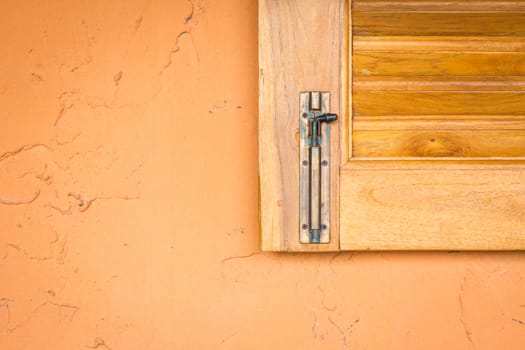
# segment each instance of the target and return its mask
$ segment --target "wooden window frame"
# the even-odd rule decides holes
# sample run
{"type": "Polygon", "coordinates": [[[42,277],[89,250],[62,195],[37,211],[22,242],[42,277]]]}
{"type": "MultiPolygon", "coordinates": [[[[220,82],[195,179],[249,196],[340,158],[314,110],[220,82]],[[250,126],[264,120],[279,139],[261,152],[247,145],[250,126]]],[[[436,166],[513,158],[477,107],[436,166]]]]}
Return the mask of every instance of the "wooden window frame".
{"type": "Polygon", "coordinates": [[[350,7],[348,1],[259,0],[259,162],[260,184],[260,246],[263,251],[304,251],[308,252],[353,250],[525,250],[525,213],[525,162],[521,159],[381,159],[365,160],[352,157],[352,117],[351,66],[352,48],[350,7]],[[332,138],[331,173],[331,242],[327,244],[299,244],[299,206],[298,135],[299,95],[300,91],[329,91],[331,95],[331,111],[340,115],[339,121],[331,127],[332,138]],[[419,204],[422,208],[408,207],[407,203],[419,204]],[[402,204],[397,202],[398,196],[406,196],[402,204]]]}

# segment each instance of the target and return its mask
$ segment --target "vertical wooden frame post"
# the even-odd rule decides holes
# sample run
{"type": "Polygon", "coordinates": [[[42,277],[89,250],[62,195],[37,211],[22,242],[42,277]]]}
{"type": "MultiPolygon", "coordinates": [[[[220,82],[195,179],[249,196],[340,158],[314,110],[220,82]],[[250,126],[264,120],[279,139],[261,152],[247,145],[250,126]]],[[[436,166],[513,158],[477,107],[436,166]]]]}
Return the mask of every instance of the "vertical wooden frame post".
{"type": "Polygon", "coordinates": [[[342,120],[328,125],[331,134],[330,177],[330,244],[302,244],[299,238],[300,217],[299,198],[300,184],[299,129],[300,95],[301,91],[329,91],[331,101],[330,112],[340,115],[344,110],[342,94],[344,86],[344,66],[342,59],[345,55],[345,1],[290,0],[282,1],[259,0],[259,149],[261,249],[267,251],[339,251],[339,175],[342,120]]]}

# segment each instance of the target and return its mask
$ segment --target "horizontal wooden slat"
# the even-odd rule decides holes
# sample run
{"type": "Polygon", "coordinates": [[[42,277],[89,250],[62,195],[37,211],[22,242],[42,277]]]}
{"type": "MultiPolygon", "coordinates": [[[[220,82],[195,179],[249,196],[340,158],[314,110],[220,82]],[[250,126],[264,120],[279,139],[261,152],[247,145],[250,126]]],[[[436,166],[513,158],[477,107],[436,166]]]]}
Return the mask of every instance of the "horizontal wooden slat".
{"type": "MultiPolygon", "coordinates": [[[[419,249],[434,250],[508,250],[525,249],[525,236],[522,231],[525,226],[525,184],[523,180],[525,174],[525,166],[500,167],[496,164],[484,166],[485,170],[475,169],[464,169],[456,170],[448,162],[436,161],[427,162],[431,168],[442,166],[441,170],[429,169],[409,169],[397,165],[397,169],[389,170],[382,169],[370,170],[348,166],[341,170],[341,238],[341,250],[415,250],[419,249]]],[[[371,162],[377,165],[386,162],[371,162]]]]}
{"type": "Polygon", "coordinates": [[[354,13],[352,20],[353,28],[353,35],[379,35],[383,36],[402,35],[412,36],[417,35],[464,36],[525,36],[525,13],[398,13],[394,15],[390,13],[354,13]]]}
{"type": "Polygon", "coordinates": [[[354,0],[352,4],[352,9],[356,12],[448,12],[525,12],[525,1],[492,0],[490,1],[440,0],[404,0],[400,1],[384,0],[354,0]]]}
{"type": "Polygon", "coordinates": [[[470,76],[460,77],[452,76],[434,77],[408,76],[356,76],[353,80],[353,91],[360,92],[380,92],[407,91],[416,92],[429,91],[433,92],[446,91],[454,91],[458,92],[471,91],[525,91],[525,76],[470,76]]]}
{"type": "Polygon", "coordinates": [[[525,75],[525,53],[409,53],[387,52],[354,52],[353,59],[353,70],[354,76],[438,76],[443,75],[466,76],[484,75],[493,76],[525,75]]]}
{"type": "Polygon", "coordinates": [[[494,93],[467,93],[445,92],[411,93],[380,93],[354,92],[353,97],[353,112],[355,116],[366,115],[456,115],[525,115],[525,93],[510,93],[506,92],[494,93]]]}
{"type": "Polygon", "coordinates": [[[498,122],[503,121],[511,121],[516,122],[522,121],[525,117],[524,115],[478,115],[474,114],[470,115],[460,115],[449,114],[445,115],[376,115],[358,116],[354,116],[353,120],[361,121],[366,120],[373,120],[375,119],[379,121],[389,120],[394,121],[414,121],[412,120],[429,121],[445,120],[450,121],[478,121],[489,120],[498,122]]]}
{"type": "Polygon", "coordinates": [[[499,170],[521,170],[525,172],[525,159],[521,158],[502,158],[498,160],[481,158],[434,158],[430,160],[424,158],[410,157],[408,158],[353,158],[344,164],[341,169],[342,174],[349,174],[353,171],[370,170],[379,171],[386,170],[403,172],[407,170],[434,171],[465,170],[471,170],[491,172],[499,170]]]}
{"type": "MultiPolygon", "coordinates": [[[[525,52],[525,37],[491,37],[487,36],[479,37],[437,36],[353,36],[353,48],[354,52],[365,51],[389,51],[410,52],[441,51],[452,52],[456,51],[465,52],[525,52]]],[[[417,33],[412,34],[417,35],[417,33]]]]}
{"type": "Polygon", "coordinates": [[[503,119],[491,119],[489,115],[484,119],[473,119],[469,120],[461,119],[456,119],[448,120],[443,117],[447,116],[439,116],[435,119],[398,119],[394,116],[375,116],[371,117],[355,117],[353,121],[353,131],[369,131],[408,130],[500,130],[521,130],[525,131],[525,116],[519,116],[515,120],[503,119]]]}
{"type": "Polygon", "coordinates": [[[525,130],[518,131],[513,130],[396,130],[382,131],[378,130],[366,131],[354,131],[353,138],[353,156],[358,157],[525,157],[525,130]]]}

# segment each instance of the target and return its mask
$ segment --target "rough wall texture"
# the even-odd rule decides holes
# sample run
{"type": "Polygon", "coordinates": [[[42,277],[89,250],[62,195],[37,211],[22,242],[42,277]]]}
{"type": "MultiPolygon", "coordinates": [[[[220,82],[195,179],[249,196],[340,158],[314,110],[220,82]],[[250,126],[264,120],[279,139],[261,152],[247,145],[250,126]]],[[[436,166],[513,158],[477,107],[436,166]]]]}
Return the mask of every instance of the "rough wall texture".
{"type": "Polygon", "coordinates": [[[257,5],[255,0],[211,0],[29,1],[2,0],[0,7],[0,106],[0,349],[405,349],[523,349],[525,345],[525,255],[518,253],[414,253],[287,255],[257,253],[257,5]]]}

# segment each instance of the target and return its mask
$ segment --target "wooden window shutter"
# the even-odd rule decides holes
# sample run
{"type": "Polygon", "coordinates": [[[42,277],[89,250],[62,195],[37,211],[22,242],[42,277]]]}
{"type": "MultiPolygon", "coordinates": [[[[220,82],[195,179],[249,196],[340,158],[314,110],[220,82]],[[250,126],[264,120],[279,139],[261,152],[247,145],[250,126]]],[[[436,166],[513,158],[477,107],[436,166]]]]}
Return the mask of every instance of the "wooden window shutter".
{"type": "Polygon", "coordinates": [[[261,249],[271,251],[404,250],[519,250],[525,248],[525,1],[485,1],[481,2],[432,0],[428,1],[340,0],[323,1],[305,0],[260,0],[259,4],[260,128],[261,249]],[[337,122],[330,124],[330,243],[301,243],[299,239],[301,228],[299,197],[300,160],[299,147],[300,94],[304,91],[330,92],[330,111],[339,115],[337,122]]]}

